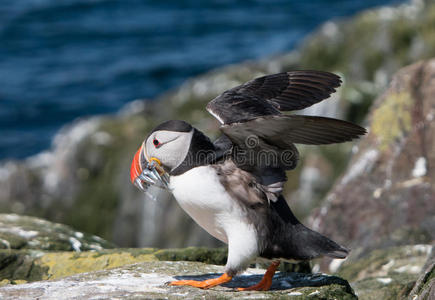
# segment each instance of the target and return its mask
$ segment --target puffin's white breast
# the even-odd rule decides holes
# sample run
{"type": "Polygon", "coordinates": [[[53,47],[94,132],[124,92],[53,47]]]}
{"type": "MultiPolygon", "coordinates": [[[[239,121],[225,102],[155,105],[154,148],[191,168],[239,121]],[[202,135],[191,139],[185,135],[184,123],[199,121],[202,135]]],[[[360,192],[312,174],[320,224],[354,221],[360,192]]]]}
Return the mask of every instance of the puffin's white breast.
{"type": "Polygon", "coordinates": [[[170,187],[175,198],[182,208],[203,228],[212,235],[223,242],[228,243],[228,228],[230,225],[237,226],[246,222],[243,212],[238,203],[233,200],[227,192],[221,183],[215,169],[209,166],[200,166],[192,169],[180,175],[170,177],[170,187]]]}

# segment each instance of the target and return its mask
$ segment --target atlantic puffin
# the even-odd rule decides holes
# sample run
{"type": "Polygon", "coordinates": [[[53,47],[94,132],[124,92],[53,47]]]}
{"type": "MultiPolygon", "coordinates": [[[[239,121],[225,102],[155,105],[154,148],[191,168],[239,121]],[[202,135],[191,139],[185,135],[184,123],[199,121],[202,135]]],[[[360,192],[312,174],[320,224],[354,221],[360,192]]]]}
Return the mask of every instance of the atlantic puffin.
{"type": "Polygon", "coordinates": [[[346,257],[349,250],[326,237],[304,226],[294,215],[282,194],[287,171],[295,168],[298,160],[298,152],[294,144],[319,145],[350,141],[366,133],[365,129],[350,122],[326,117],[285,114],[281,112],[304,109],[329,97],[341,83],[340,77],[327,71],[300,70],[281,73],[260,77],[226,91],[209,102],[205,109],[220,122],[221,135],[214,143],[203,133],[186,122],[178,120],[165,121],[151,131],[135,154],[131,165],[130,180],[144,191],[150,183],[168,188],[182,209],[198,224],[214,237],[228,245],[228,255],[225,271],[220,277],[203,281],[187,280],[172,281],[170,285],[186,285],[205,289],[228,282],[236,275],[243,272],[257,257],[271,262],[260,283],[249,287],[242,287],[238,290],[268,290],[271,286],[273,276],[281,261],[304,261],[323,256],[342,259],[346,257]]]}

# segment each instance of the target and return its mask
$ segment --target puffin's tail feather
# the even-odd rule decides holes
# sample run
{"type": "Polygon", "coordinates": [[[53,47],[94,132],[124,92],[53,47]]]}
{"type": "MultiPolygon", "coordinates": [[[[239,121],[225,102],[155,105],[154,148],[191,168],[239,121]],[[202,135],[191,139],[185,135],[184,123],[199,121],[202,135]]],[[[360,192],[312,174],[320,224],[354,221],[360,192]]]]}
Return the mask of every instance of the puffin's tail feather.
{"type": "Polygon", "coordinates": [[[261,256],[268,258],[279,258],[301,260],[308,260],[323,256],[342,259],[348,255],[349,250],[319,233],[308,228],[298,221],[287,204],[283,196],[280,196],[276,202],[271,202],[272,212],[275,216],[271,218],[271,225],[274,229],[274,233],[270,243],[263,252],[261,256]]]}
{"type": "Polygon", "coordinates": [[[349,250],[343,247],[339,250],[336,250],[326,255],[333,258],[343,259],[346,258],[349,253],[349,250]]]}
{"type": "Polygon", "coordinates": [[[295,225],[290,225],[287,229],[291,236],[291,240],[293,245],[297,249],[295,254],[303,259],[310,259],[322,256],[326,256],[334,258],[338,258],[343,259],[349,254],[349,250],[330,239],[308,228],[301,224],[295,225]]]}

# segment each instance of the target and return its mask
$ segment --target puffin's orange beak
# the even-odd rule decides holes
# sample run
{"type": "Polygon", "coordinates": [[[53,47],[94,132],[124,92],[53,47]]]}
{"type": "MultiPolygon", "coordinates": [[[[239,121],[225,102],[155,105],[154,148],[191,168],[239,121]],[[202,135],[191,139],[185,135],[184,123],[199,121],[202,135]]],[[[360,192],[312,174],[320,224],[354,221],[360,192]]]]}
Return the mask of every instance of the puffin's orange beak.
{"type": "Polygon", "coordinates": [[[137,151],[135,155],[134,156],[131,166],[130,173],[130,179],[133,184],[134,184],[136,179],[142,172],[143,171],[140,162],[140,157],[143,146],[141,146],[137,151]]]}
{"type": "Polygon", "coordinates": [[[169,176],[165,172],[163,168],[159,159],[154,157],[149,158],[145,157],[146,161],[141,161],[141,156],[144,149],[144,143],[135,154],[131,165],[130,174],[130,179],[133,185],[137,187],[142,191],[146,193],[147,188],[151,185],[155,185],[161,188],[168,188],[169,180],[169,176]],[[144,163],[146,166],[142,167],[144,163]]]}

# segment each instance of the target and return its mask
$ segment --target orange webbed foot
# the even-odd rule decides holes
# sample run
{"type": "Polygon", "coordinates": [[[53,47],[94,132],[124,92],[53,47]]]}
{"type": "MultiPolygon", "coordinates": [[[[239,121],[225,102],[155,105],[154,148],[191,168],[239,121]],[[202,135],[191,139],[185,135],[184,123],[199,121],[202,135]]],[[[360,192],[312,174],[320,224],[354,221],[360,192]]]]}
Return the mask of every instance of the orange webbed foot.
{"type": "Polygon", "coordinates": [[[231,281],[232,277],[225,273],[223,275],[217,278],[205,280],[204,281],[188,280],[182,280],[170,282],[169,284],[172,285],[176,286],[183,285],[191,286],[199,288],[206,289],[225,283],[231,281]]]}
{"type": "Polygon", "coordinates": [[[274,261],[269,267],[266,272],[265,274],[259,283],[249,287],[243,288],[238,288],[238,291],[265,291],[269,290],[272,284],[272,279],[280,263],[279,261],[274,261]]]}

